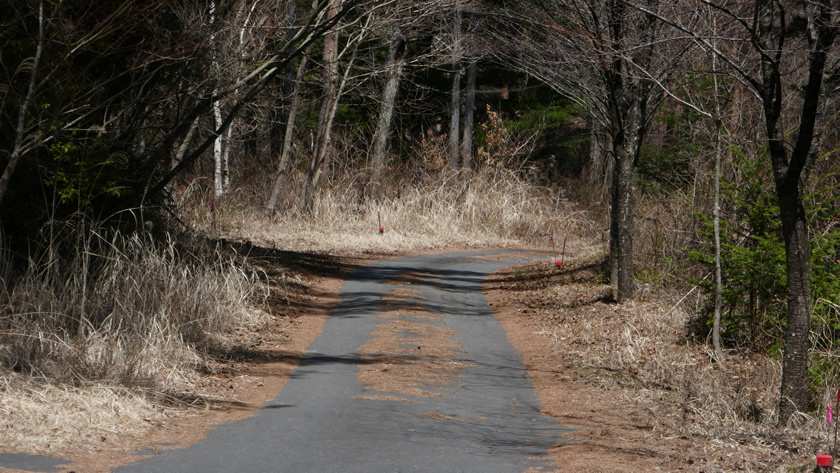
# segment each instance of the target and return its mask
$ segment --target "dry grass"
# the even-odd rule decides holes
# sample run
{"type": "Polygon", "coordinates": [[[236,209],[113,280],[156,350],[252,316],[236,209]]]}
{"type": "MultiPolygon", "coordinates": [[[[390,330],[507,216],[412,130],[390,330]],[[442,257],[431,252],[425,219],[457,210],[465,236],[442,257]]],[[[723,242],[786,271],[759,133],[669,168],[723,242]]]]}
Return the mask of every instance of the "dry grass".
{"type": "Polygon", "coordinates": [[[27,376],[2,370],[0,376],[0,441],[3,451],[49,454],[53,451],[82,448],[91,451],[101,444],[119,444],[137,438],[166,416],[165,411],[159,409],[144,396],[127,389],[98,385],[76,387],[39,382],[27,376]]]}
{"type": "Polygon", "coordinates": [[[94,233],[83,249],[64,259],[56,256],[41,263],[31,262],[25,274],[10,283],[0,310],[0,360],[5,366],[55,382],[76,384],[100,381],[116,385],[177,389],[179,368],[195,366],[199,361],[192,349],[240,323],[249,321],[248,301],[256,296],[256,278],[234,260],[216,253],[199,257],[181,253],[171,239],[160,244],[143,235],[124,236],[117,234],[107,240],[94,233]]]}
{"type": "Polygon", "coordinates": [[[645,405],[655,434],[666,437],[688,437],[709,439],[718,445],[749,453],[756,465],[765,464],[790,449],[806,452],[825,451],[828,428],[823,419],[801,414],[785,430],[776,427],[781,369],[779,360],[758,354],[729,353],[722,363],[715,363],[709,345],[686,342],[685,325],[691,315],[665,294],[644,294],[636,300],[620,305],[603,302],[610,294],[609,286],[597,283],[599,260],[574,260],[562,274],[545,263],[532,264],[520,273],[544,275],[548,279],[530,287],[518,282],[519,288],[531,290],[522,300],[529,310],[536,310],[540,328],[536,332],[554,341],[559,356],[585,376],[595,379],[603,389],[614,393],[626,405],[645,405]]]}
{"type": "Polygon", "coordinates": [[[589,218],[555,192],[532,184],[518,173],[501,167],[487,167],[472,176],[442,173],[419,183],[400,183],[393,196],[376,199],[363,199],[363,192],[354,179],[347,178],[319,192],[311,213],[303,213],[294,208],[285,210],[271,222],[266,222],[262,208],[235,194],[229,195],[218,205],[215,217],[210,211],[208,193],[196,191],[186,194],[180,204],[196,229],[233,238],[246,236],[253,241],[268,245],[305,251],[319,251],[356,254],[364,252],[390,252],[453,247],[505,246],[545,244],[550,235],[586,236],[591,238],[597,231],[589,218]],[[381,221],[385,232],[381,235],[377,232],[381,221]]]}
{"type": "Polygon", "coordinates": [[[259,323],[260,311],[249,310],[261,291],[257,276],[233,259],[216,253],[197,256],[178,249],[171,239],[158,243],[148,236],[112,234],[108,239],[92,231],[79,250],[60,255],[58,244],[42,261],[31,261],[27,269],[16,277],[5,276],[5,291],[0,303],[0,408],[6,423],[0,424],[0,443],[4,449],[19,452],[43,452],[49,448],[61,449],[69,445],[94,445],[91,440],[137,438],[159,418],[155,405],[189,402],[182,399],[197,399],[193,393],[198,369],[206,366],[201,349],[218,345],[234,329],[244,323],[259,323]]]}

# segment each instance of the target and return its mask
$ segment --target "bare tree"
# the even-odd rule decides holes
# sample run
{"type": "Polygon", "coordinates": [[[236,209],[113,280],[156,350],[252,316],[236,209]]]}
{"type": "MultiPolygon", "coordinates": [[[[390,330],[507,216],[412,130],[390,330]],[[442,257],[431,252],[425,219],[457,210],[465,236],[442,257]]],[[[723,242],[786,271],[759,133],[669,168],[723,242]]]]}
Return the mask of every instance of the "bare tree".
{"type": "Polygon", "coordinates": [[[460,153],[461,167],[467,171],[472,168],[473,142],[473,138],[475,115],[475,105],[476,87],[478,64],[479,59],[476,53],[477,48],[475,43],[479,42],[476,31],[478,20],[478,14],[474,9],[470,15],[469,28],[469,35],[472,40],[468,43],[469,49],[469,62],[466,68],[466,82],[464,94],[464,121],[460,153]]]}
{"type": "Polygon", "coordinates": [[[837,34],[838,3],[829,0],[792,2],[789,6],[780,1],[760,0],[756,2],[752,34],[755,47],[760,56],[760,79],[751,77],[750,81],[761,100],[764,111],[768,144],[781,217],[786,256],[788,303],[779,422],[784,425],[795,411],[807,409],[809,397],[808,353],[811,321],[810,262],[810,246],[808,238],[808,226],[803,201],[803,189],[814,161],[817,157],[818,125],[828,53],[837,34]],[[784,93],[787,88],[784,80],[785,62],[792,60],[796,52],[786,48],[790,31],[786,28],[790,8],[807,20],[807,80],[802,86],[802,101],[798,119],[799,125],[796,139],[791,147],[785,138],[787,132],[782,125],[784,93]]]}
{"type": "Polygon", "coordinates": [[[387,79],[382,91],[382,95],[380,104],[376,129],[373,138],[371,153],[372,183],[378,188],[382,170],[386,162],[388,150],[388,140],[392,123],[395,104],[406,61],[406,39],[401,28],[397,25],[393,30],[386,67],[387,79]]]}
{"type": "Polygon", "coordinates": [[[291,86],[292,98],[289,104],[289,109],[286,115],[286,125],[277,169],[272,186],[272,191],[266,206],[268,215],[273,216],[276,212],[278,201],[283,191],[284,185],[288,171],[291,165],[291,155],[292,141],[296,130],[295,125],[301,101],[301,84],[308,62],[308,54],[304,54],[298,67],[294,79],[294,84],[291,86]]]}
{"type": "Polygon", "coordinates": [[[460,135],[460,114],[461,92],[461,76],[462,34],[461,30],[462,22],[462,0],[455,0],[454,18],[453,23],[451,59],[451,83],[450,116],[449,142],[450,160],[450,168],[457,169],[460,164],[460,149],[459,145],[460,135]]]}
{"type": "Polygon", "coordinates": [[[825,98],[824,84],[828,61],[839,27],[840,3],[830,0],[759,0],[737,3],[707,0],[692,0],[685,3],[681,14],[665,16],[653,11],[645,4],[630,2],[632,8],[655,16],[715,53],[752,92],[762,107],[768,149],[780,212],[786,256],[787,290],[787,317],[784,340],[783,373],[779,411],[779,423],[784,425],[796,411],[805,409],[809,403],[808,356],[811,317],[810,286],[810,246],[808,238],[808,226],[803,201],[803,191],[814,163],[818,156],[821,116],[825,98]],[[709,7],[717,14],[717,25],[740,34],[716,36],[714,42],[707,33],[687,25],[684,20],[699,8],[709,7]],[[737,56],[717,44],[726,42],[750,44],[751,48],[746,58],[737,56]]]}
{"type": "MultiPolygon", "coordinates": [[[[186,98],[187,105],[181,107],[177,120],[179,124],[164,134],[159,147],[169,149],[176,140],[186,134],[193,120],[211,109],[213,102],[222,96],[235,96],[224,115],[221,125],[217,126],[172,169],[154,178],[148,194],[157,194],[173,179],[202,155],[213,143],[216,137],[223,134],[245,107],[252,103],[259,94],[263,92],[276,77],[286,70],[286,65],[295,58],[300,56],[313,42],[334,30],[342,19],[357,7],[360,2],[351,0],[342,2],[338,8],[330,8],[332,0],[316,0],[314,7],[301,25],[290,38],[279,38],[279,46],[272,49],[269,55],[250,67],[248,74],[224,88],[220,88],[216,94],[210,93],[193,98],[193,94],[186,98]]],[[[159,157],[160,150],[156,149],[155,154],[159,157]]]]}
{"type": "MultiPolygon", "coordinates": [[[[364,14],[358,23],[358,29],[352,33],[344,46],[339,50],[338,30],[331,31],[324,39],[324,66],[323,77],[324,89],[322,93],[317,132],[309,168],[306,176],[301,203],[301,208],[307,212],[311,211],[316,193],[324,170],[329,165],[328,160],[331,152],[333,124],[340,99],[352,70],[360,44],[370,32],[371,26],[377,14],[377,10],[370,10],[364,14]],[[340,63],[346,56],[350,56],[345,64],[340,63]],[[339,70],[344,67],[344,74],[339,70]]],[[[332,4],[329,10],[328,17],[341,8],[341,0],[332,0],[332,4]]]]}
{"type": "MultiPolygon", "coordinates": [[[[15,186],[15,171],[23,162],[35,167],[35,156],[52,158],[58,150],[67,149],[96,172],[88,176],[78,165],[71,171],[77,174],[66,186],[68,194],[81,184],[91,187],[87,197],[76,202],[85,206],[95,197],[108,206],[107,212],[136,206],[152,198],[159,203],[172,180],[210,150],[220,135],[230,138],[233,121],[260,100],[260,95],[285,66],[357,7],[362,0],[345,0],[336,15],[327,18],[322,0],[303,18],[293,35],[277,37],[270,49],[252,41],[268,29],[260,28],[272,8],[285,5],[287,0],[242,0],[232,3],[216,3],[214,26],[208,29],[208,8],[189,2],[153,2],[141,5],[127,1],[111,3],[95,9],[76,9],[59,2],[28,1],[11,4],[4,26],[4,37],[12,38],[20,47],[0,55],[0,71],[6,84],[0,103],[1,126],[0,153],[6,157],[0,199],[12,189],[25,193],[30,191],[15,186]],[[227,41],[215,57],[220,63],[232,65],[223,76],[210,73],[214,57],[210,31],[227,41]]],[[[52,176],[64,171],[60,159],[37,159],[47,185],[56,185],[52,176]]]]}
{"type": "MultiPolygon", "coordinates": [[[[666,32],[654,15],[634,9],[621,0],[569,0],[545,1],[523,1],[517,10],[523,13],[514,24],[498,30],[513,32],[501,38],[504,44],[510,45],[503,60],[512,60],[518,67],[582,105],[608,136],[610,154],[613,161],[611,186],[610,245],[611,278],[616,300],[622,302],[632,297],[635,288],[633,274],[633,186],[634,166],[638,159],[649,122],[664,95],[660,91],[669,84],[675,63],[683,53],[678,50],[665,50],[671,45],[663,36],[666,32]]],[[[670,2],[647,0],[646,5],[653,11],[663,8],[670,2]]]]}
{"type": "MultiPolygon", "coordinates": [[[[377,123],[370,154],[371,176],[371,192],[376,193],[380,185],[381,174],[387,160],[388,148],[388,140],[395,110],[397,96],[406,67],[410,65],[418,68],[439,66],[442,62],[449,68],[452,75],[452,91],[450,97],[450,126],[460,127],[461,77],[461,65],[453,66],[454,55],[464,54],[463,39],[455,40],[459,28],[457,18],[453,26],[447,26],[453,22],[444,20],[457,15],[458,8],[463,8],[464,0],[440,0],[416,1],[395,3],[392,8],[382,14],[378,22],[378,28],[384,31],[383,36],[387,38],[389,50],[384,69],[378,65],[374,66],[373,76],[382,75],[377,69],[381,69],[386,77],[381,90],[377,123]],[[445,47],[434,51],[412,51],[410,57],[408,49],[414,38],[435,34],[447,39],[439,42],[445,47]]],[[[450,146],[457,146],[459,138],[457,130],[454,135],[454,145],[450,140],[450,146]]],[[[465,112],[465,128],[467,119],[469,112],[465,112]]]]}

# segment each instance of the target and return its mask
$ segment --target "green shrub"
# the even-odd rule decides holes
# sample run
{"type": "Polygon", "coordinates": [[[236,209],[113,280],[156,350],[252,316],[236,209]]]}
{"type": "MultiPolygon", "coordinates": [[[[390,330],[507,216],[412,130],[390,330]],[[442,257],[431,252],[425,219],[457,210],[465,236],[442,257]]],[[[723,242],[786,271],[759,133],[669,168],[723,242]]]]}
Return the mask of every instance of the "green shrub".
{"type": "MultiPolygon", "coordinates": [[[[722,183],[721,242],[721,263],[723,284],[721,317],[723,342],[729,346],[744,347],[754,351],[776,352],[781,349],[786,315],[786,275],[785,252],[778,206],[766,159],[749,158],[736,152],[736,176],[740,177],[737,183],[722,183]]],[[[818,183],[806,198],[806,209],[811,230],[811,288],[813,301],[822,300],[836,303],[840,294],[840,267],[837,263],[836,249],[840,247],[840,234],[831,224],[833,201],[830,197],[830,189],[822,187],[818,183]]],[[[699,215],[705,229],[702,234],[705,243],[702,249],[691,253],[691,258],[707,266],[710,277],[698,282],[706,295],[705,303],[695,320],[696,335],[707,338],[713,319],[714,297],[712,220],[710,216],[699,215]]],[[[814,309],[814,321],[833,327],[838,325],[837,313],[824,304],[815,304],[814,309]]]]}

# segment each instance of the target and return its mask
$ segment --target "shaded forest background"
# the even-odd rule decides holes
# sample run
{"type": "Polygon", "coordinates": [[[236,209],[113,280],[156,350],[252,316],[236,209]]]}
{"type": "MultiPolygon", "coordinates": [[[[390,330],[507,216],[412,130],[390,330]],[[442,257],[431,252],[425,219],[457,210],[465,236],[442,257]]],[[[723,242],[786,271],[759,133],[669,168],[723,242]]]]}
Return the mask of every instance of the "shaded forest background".
{"type": "Polygon", "coordinates": [[[255,239],[255,227],[290,233],[377,219],[391,232],[419,232],[431,241],[452,228],[467,242],[548,244],[550,236],[608,245],[608,271],[618,303],[633,299],[635,291],[679,293],[692,315],[685,337],[696,344],[719,342],[727,356],[783,356],[786,343],[804,345],[805,368],[778,414],[783,422],[796,410],[813,411],[838,382],[837,347],[840,300],[837,102],[837,1],[637,2],[613,0],[528,2],[446,0],[408,1],[50,1],[4,2],[0,32],[0,161],[0,219],[3,231],[0,361],[6,369],[69,383],[95,379],[131,384],[151,383],[166,356],[147,357],[149,352],[185,354],[175,342],[202,348],[235,322],[242,301],[259,296],[252,283],[265,275],[212,246],[215,237],[255,239]],[[805,305],[796,314],[807,321],[804,339],[786,339],[791,320],[790,243],[780,207],[790,195],[801,197],[800,222],[807,227],[805,305]],[[796,167],[796,152],[802,153],[801,174],[789,179],[773,166],[796,167]],[[720,247],[720,297],[716,303],[715,247],[720,247]],[[813,132],[804,140],[809,115],[813,132]]]}

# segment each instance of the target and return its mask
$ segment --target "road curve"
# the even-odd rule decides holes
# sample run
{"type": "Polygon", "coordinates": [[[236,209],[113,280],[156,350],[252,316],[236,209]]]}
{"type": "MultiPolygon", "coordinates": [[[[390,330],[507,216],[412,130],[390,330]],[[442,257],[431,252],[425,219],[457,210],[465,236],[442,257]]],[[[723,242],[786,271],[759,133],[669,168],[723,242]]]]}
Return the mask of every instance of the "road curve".
{"type": "Polygon", "coordinates": [[[482,282],[497,268],[527,260],[514,251],[486,251],[409,257],[383,261],[362,267],[348,276],[341,289],[341,299],[284,389],[253,417],[213,429],[204,440],[187,448],[169,450],[117,470],[122,473],[177,472],[343,472],[460,472],[493,473],[554,471],[547,454],[548,448],[562,442],[560,436],[569,431],[539,413],[538,402],[519,355],[509,342],[482,293],[482,282]],[[413,390],[395,389],[362,383],[364,370],[385,370],[391,364],[381,364],[385,356],[390,363],[439,363],[457,367],[430,381],[417,380],[413,390]],[[420,332],[444,334],[453,357],[444,361],[424,354],[425,347],[418,345],[416,354],[407,354],[405,347],[423,342],[420,332]],[[405,329],[389,339],[390,346],[402,347],[401,353],[371,353],[371,339],[387,324],[405,329]],[[410,304],[388,296],[396,293],[411,294],[410,304]]]}

